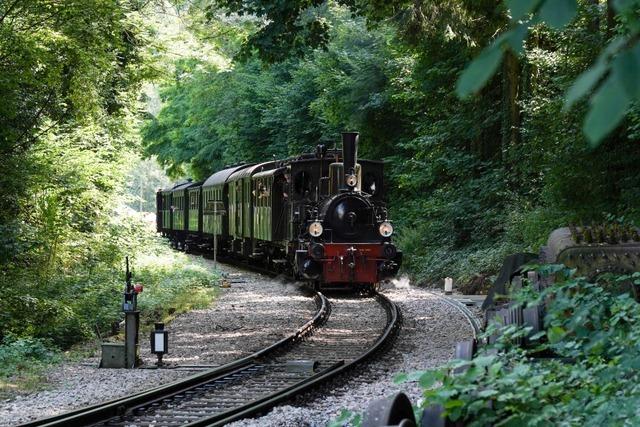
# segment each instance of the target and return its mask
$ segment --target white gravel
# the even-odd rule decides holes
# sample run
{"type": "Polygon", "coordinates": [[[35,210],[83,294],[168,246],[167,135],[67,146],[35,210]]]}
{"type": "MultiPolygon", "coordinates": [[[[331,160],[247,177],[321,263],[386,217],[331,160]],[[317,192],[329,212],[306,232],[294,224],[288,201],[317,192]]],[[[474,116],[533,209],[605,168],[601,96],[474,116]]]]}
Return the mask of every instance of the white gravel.
{"type": "Polygon", "coordinates": [[[260,418],[239,421],[229,425],[234,427],[245,426],[270,426],[287,427],[324,426],[332,420],[338,417],[342,408],[355,412],[363,412],[371,400],[391,395],[398,391],[405,391],[415,404],[421,396],[421,391],[416,383],[399,385],[393,384],[393,378],[397,373],[428,369],[442,365],[453,357],[456,342],[471,339],[474,331],[462,315],[430,290],[410,286],[408,280],[402,278],[383,288],[383,293],[399,305],[403,316],[403,326],[392,349],[356,374],[341,380],[334,381],[331,388],[302,397],[296,402],[274,408],[271,412],[260,418]]]}
{"type": "MultiPolygon", "coordinates": [[[[170,353],[164,356],[164,361],[174,365],[220,365],[247,355],[288,335],[311,318],[316,311],[315,302],[296,284],[288,284],[284,281],[222,265],[220,269],[230,275],[231,287],[221,289],[212,307],[183,314],[166,326],[170,331],[170,353]]],[[[137,392],[195,374],[195,370],[157,369],[98,369],[99,357],[98,351],[95,357],[79,362],[67,363],[52,367],[46,374],[46,389],[38,392],[18,394],[9,399],[0,401],[0,426],[14,425],[58,414],[76,408],[103,402],[137,392]]],[[[157,360],[149,351],[148,337],[140,336],[140,354],[148,367],[157,360]]],[[[201,261],[210,264],[208,260],[201,261]]]]}

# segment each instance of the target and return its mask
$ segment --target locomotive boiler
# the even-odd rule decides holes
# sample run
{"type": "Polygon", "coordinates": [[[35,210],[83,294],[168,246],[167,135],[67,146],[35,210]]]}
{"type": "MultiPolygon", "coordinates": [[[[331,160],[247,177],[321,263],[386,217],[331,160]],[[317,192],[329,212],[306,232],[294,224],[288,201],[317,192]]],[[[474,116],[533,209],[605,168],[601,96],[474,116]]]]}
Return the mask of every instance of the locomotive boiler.
{"type": "Polygon", "coordinates": [[[282,160],[232,166],[217,172],[201,183],[182,183],[157,192],[157,229],[177,248],[184,250],[216,251],[219,255],[240,260],[311,282],[318,288],[373,288],[381,281],[396,274],[401,264],[402,254],[392,242],[394,230],[385,204],[383,162],[357,158],[359,134],[353,132],[342,133],[343,150],[330,150],[320,144],[314,152],[282,160]]]}

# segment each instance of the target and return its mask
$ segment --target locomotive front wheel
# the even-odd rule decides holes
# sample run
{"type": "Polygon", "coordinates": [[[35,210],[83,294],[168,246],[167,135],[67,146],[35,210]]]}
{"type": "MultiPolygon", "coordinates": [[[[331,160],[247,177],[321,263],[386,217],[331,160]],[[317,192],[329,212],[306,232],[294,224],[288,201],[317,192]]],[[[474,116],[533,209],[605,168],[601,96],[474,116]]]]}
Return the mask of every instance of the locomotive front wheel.
{"type": "Polygon", "coordinates": [[[371,402],[365,412],[362,424],[362,427],[397,426],[402,427],[416,427],[416,422],[412,405],[406,394],[400,392],[388,398],[377,399],[371,402]]]}

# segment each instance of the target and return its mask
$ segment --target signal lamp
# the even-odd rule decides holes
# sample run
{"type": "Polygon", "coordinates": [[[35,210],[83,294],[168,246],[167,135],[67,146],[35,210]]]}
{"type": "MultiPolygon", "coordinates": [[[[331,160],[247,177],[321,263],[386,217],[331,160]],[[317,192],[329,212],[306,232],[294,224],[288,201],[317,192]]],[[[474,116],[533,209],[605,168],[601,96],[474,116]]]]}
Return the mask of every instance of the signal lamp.
{"type": "Polygon", "coordinates": [[[168,331],[164,329],[164,323],[159,322],[155,324],[155,330],[151,332],[150,336],[151,346],[151,352],[157,355],[158,359],[158,366],[162,366],[162,358],[164,354],[168,353],[168,331]]]}

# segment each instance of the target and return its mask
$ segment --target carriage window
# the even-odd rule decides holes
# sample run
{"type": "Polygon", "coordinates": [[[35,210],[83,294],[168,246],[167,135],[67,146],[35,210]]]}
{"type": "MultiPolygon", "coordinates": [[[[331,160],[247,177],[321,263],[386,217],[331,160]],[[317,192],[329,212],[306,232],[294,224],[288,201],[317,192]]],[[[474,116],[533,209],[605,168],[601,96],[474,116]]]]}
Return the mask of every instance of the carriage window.
{"type": "Polygon", "coordinates": [[[271,206],[272,203],[271,198],[271,192],[273,183],[273,179],[271,176],[266,182],[266,190],[265,188],[266,194],[266,206],[271,206]]]}
{"type": "MultiPolygon", "coordinates": [[[[256,185],[256,196],[259,201],[263,201],[267,199],[268,199],[269,194],[268,181],[257,180],[256,185]]],[[[263,205],[262,203],[259,205],[263,205]]]]}

